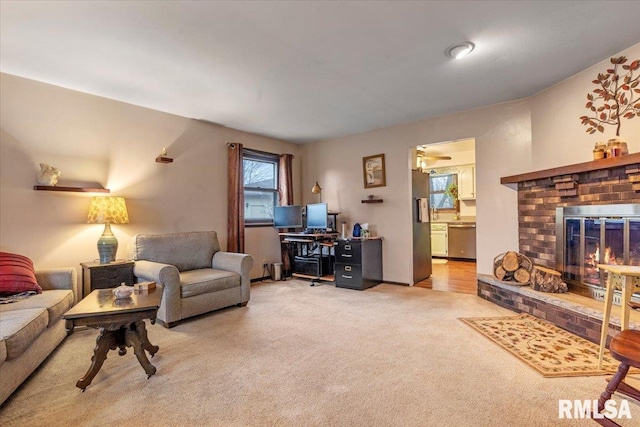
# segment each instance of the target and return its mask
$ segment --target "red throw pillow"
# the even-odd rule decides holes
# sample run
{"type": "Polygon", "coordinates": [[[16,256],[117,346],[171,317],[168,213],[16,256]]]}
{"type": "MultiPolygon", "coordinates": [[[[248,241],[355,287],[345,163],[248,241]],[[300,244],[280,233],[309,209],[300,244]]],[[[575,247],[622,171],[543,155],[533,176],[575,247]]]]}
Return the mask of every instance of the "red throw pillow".
{"type": "Polygon", "coordinates": [[[0,252],[0,294],[11,295],[27,291],[34,291],[39,294],[42,293],[42,289],[38,284],[36,280],[35,273],[32,260],[24,256],[5,252],[0,252]]]}

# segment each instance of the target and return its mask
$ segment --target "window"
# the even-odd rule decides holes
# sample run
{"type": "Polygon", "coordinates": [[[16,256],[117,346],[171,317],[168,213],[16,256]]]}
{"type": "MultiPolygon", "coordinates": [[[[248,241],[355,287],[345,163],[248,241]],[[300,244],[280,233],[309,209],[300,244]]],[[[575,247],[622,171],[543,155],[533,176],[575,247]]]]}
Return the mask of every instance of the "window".
{"type": "Polygon", "coordinates": [[[457,174],[448,174],[444,175],[430,175],[430,207],[440,210],[443,209],[454,209],[454,202],[451,196],[447,195],[446,192],[447,188],[452,184],[457,184],[457,174]]]}
{"type": "Polygon", "coordinates": [[[273,225],[274,206],[278,205],[278,167],[279,155],[253,151],[245,149],[243,156],[244,209],[245,223],[248,225],[273,225]]]}

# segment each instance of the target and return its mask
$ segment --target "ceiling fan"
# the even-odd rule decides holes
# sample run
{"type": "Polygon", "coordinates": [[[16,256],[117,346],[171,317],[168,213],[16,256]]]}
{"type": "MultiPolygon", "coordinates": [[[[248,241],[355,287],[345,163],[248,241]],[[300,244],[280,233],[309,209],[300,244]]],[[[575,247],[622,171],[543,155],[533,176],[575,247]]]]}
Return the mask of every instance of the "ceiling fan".
{"type": "Polygon", "coordinates": [[[419,157],[425,158],[429,160],[452,160],[451,156],[433,155],[427,155],[425,151],[418,150],[417,153],[419,157]]]}

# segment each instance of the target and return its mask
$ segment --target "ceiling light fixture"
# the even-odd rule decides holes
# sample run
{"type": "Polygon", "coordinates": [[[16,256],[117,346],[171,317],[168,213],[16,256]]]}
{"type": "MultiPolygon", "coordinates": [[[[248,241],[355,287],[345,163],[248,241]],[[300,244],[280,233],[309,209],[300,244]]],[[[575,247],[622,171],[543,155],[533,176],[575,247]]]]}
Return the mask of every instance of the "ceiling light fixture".
{"type": "Polygon", "coordinates": [[[472,42],[466,42],[457,44],[451,46],[446,49],[445,54],[456,59],[459,59],[467,55],[474,50],[475,46],[472,42]]]}

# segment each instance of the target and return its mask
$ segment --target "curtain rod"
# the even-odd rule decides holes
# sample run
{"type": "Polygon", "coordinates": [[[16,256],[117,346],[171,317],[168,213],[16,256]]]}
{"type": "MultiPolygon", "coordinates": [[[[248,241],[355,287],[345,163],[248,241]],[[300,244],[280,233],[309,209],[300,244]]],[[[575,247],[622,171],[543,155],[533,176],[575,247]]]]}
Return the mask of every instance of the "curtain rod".
{"type": "MultiPolygon", "coordinates": [[[[255,149],[244,147],[244,151],[255,154],[262,155],[273,156],[274,154],[277,155],[290,154],[288,153],[281,153],[283,154],[276,153],[272,153],[255,149]]],[[[239,143],[232,142],[228,142],[226,143],[227,147],[232,147],[239,143]]],[[[292,154],[292,158],[295,158],[294,154],[293,156],[292,154]]]]}

